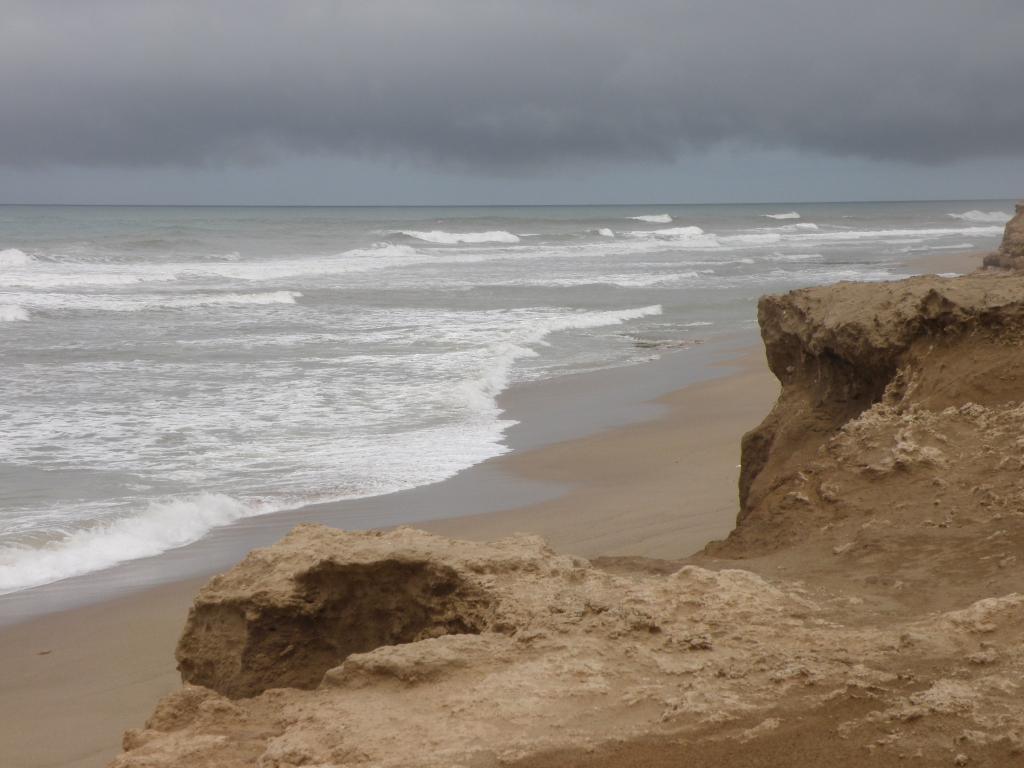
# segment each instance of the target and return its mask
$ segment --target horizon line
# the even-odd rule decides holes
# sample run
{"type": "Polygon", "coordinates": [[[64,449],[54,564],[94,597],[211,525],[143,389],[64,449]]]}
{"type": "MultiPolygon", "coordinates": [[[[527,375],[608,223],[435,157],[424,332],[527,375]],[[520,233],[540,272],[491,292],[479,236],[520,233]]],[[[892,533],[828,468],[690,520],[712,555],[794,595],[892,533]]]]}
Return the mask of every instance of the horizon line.
{"type": "Polygon", "coordinates": [[[743,206],[772,205],[777,206],[888,203],[973,202],[1012,201],[1021,198],[1005,197],[965,197],[947,198],[934,198],[815,200],[785,200],[678,202],[655,201],[594,203],[357,203],[344,204],[324,203],[131,203],[121,202],[0,202],[0,207],[96,207],[175,208],[405,208],[504,208],[609,207],[670,206],[709,206],[732,205],[743,206]]]}

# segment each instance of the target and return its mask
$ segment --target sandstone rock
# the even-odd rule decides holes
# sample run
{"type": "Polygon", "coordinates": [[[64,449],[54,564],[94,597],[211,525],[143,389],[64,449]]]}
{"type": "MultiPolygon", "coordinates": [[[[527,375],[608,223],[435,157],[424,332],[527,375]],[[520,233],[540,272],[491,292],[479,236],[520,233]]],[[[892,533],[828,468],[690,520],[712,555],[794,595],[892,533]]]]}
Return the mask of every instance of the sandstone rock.
{"type": "Polygon", "coordinates": [[[1024,267],[1024,202],[1017,202],[1015,209],[1015,216],[1007,223],[1001,245],[996,252],[985,257],[984,266],[1018,270],[1024,267]]]}
{"type": "Polygon", "coordinates": [[[849,447],[846,467],[876,477],[896,472],[930,472],[926,480],[949,483],[943,472],[963,443],[950,444],[946,424],[955,420],[936,417],[949,407],[978,425],[976,454],[991,453],[997,464],[1007,453],[986,434],[1000,417],[994,407],[1017,405],[1024,389],[1024,312],[1024,275],[980,273],[955,279],[922,277],[884,284],[846,284],[801,290],[760,299],[758,313],[769,366],[783,386],[777,404],[761,425],[743,437],[738,526],[726,544],[711,547],[710,554],[750,554],[797,541],[811,522],[831,520],[831,512],[807,504],[803,510],[793,502],[805,493],[797,478],[812,465],[822,478],[821,501],[836,502],[835,487],[843,486],[843,499],[854,496],[863,479],[849,489],[827,459],[837,440],[849,447]],[[827,464],[819,464],[824,450],[827,464]]]}

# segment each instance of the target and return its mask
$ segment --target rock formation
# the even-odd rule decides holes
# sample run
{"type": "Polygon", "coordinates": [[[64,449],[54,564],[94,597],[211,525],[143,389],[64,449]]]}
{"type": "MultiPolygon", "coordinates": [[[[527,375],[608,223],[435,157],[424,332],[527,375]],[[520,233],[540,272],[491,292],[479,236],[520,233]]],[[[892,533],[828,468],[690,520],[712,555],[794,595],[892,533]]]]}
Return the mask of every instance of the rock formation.
{"type": "Polygon", "coordinates": [[[771,415],[743,440],[740,514],[733,534],[673,568],[622,558],[612,567],[554,553],[535,537],[520,536],[486,544],[450,540],[411,529],[359,534],[306,525],[207,584],[196,599],[177,650],[185,687],[161,701],[143,729],[128,732],[116,768],[359,766],[376,768],[638,766],[1008,766],[1024,760],[1024,274],[981,273],[959,278],[922,277],[888,284],[842,284],[763,298],[758,309],[768,361],[783,388],[771,415]]]}
{"type": "Polygon", "coordinates": [[[998,250],[984,259],[984,266],[1018,270],[1024,268],[1024,202],[1017,202],[1015,209],[1015,215],[1006,226],[1002,242],[998,250]]]}
{"type": "Polygon", "coordinates": [[[564,750],[594,750],[659,736],[697,759],[732,749],[735,756],[802,719],[843,716],[825,735],[845,739],[839,748],[860,756],[882,733],[916,724],[898,748],[933,752],[935,736],[954,720],[970,731],[971,746],[1007,756],[1023,743],[1007,715],[1021,710],[1009,670],[1020,669],[1019,637],[1024,625],[1024,596],[1012,594],[967,605],[966,609],[871,625],[850,596],[765,578],[749,571],[683,566],[672,574],[612,575],[578,558],[556,555],[535,538],[522,536],[488,544],[452,541],[407,528],[383,533],[347,533],[318,526],[301,526],[276,546],[258,551],[201,590],[177,650],[187,685],[161,702],[142,730],[127,732],[119,768],[169,766],[455,766],[572,764],[564,750]]]}
{"type": "Polygon", "coordinates": [[[1012,419],[1024,391],[1024,276],[980,273],[959,278],[920,277],[887,284],[850,284],[802,290],[760,299],[759,316],[769,366],[782,384],[781,394],[769,418],[743,439],[739,524],[725,546],[714,547],[716,552],[749,555],[753,549],[770,548],[805,537],[809,523],[824,525],[849,505],[849,495],[839,489],[849,472],[874,479],[865,502],[878,509],[888,502],[881,495],[890,477],[894,502],[906,502],[916,465],[930,466],[948,496],[951,477],[974,460],[978,441],[991,445],[996,438],[979,416],[984,410],[989,420],[1012,419]],[[979,417],[969,441],[961,424],[955,436],[939,434],[945,421],[966,421],[949,410],[965,406],[979,417]]]}

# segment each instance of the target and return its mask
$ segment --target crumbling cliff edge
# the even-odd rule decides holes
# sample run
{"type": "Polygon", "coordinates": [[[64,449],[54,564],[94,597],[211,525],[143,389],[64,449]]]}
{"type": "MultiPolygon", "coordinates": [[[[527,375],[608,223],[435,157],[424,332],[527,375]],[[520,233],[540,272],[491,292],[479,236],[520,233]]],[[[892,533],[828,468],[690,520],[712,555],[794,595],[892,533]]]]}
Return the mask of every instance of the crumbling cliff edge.
{"type": "Polygon", "coordinates": [[[762,298],[759,315],[769,365],[782,384],[780,399],[762,424],[744,438],[738,524],[729,538],[678,564],[582,559],[555,553],[536,537],[520,536],[485,544],[451,540],[410,529],[356,534],[306,525],[207,583],[197,597],[177,649],[185,687],[161,701],[143,728],[126,733],[118,768],[261,766],[638,766],[943,765],[1006,766],[1024,758],[1024,273],[988,272],[957,278],[920,277],[887,284],[842,284],[762,298]]]}

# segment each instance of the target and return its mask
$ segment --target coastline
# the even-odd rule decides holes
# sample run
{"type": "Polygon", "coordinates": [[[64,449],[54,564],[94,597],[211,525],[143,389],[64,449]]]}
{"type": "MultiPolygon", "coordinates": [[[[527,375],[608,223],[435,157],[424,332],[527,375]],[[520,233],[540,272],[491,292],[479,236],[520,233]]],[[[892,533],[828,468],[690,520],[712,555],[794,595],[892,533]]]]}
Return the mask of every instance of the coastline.
{"type": "MultiPolygon", "coordinates": [[[[778,388],[751,336],[669,354],[654,362],[512,389],[502,401],[521,424],[508,432],[513,452],[476,466],[443,483],[390,495],[252,518],[222,529],[195,545],[79,579],[8,596],[0,606],[18,606],[17,623],[0,629],[0,751],[21,766],[99,766],[117,754],[122,729],[138,725],[159,697],[179,686],[172,651],[193,595],[207,577],[306,518],[372,528],[399,522],[380,519],[381,507],[399,505],[404,523],[460,538],[488,539],[519,531],[541,534],[557,549],[587,556],[602,554],[681,558],[732,529],[737,506],[735,489],[740,437],[768,412],[778,388]],[[686,357],[704,359],[696,379],[679,387],[686,357]],[[101,599],[101,590],[120,584],[122,596],[101,599]],[[148,582],[155,568],[166,578],[148,582]],[[194,563],[206,562],[207,570],[197,574],[194,563]]],[[[971,271],[975,254],[940,254],[936,260],[907,262],[910,270],[954,271],[953,263],[971,271]]]]}
{"type": "Polygon", "coordinates": [[[273,544],[299,523],[312,522],[353,530],[413,525],[444,519],[458,520],[523,508],[564,495],[575,479],[534,478],[515,469],[513,462],[517,457],[552,446],[661,418],[670,408],[659,398],[702,381],[718,380],[743,367],[738,360],[757,347],[758,341],[753,332],[720,337],[707,343],[665,353],[650,361],[512,386],[498,397],[506,417],[516,423],[505,432],[506,453],[469,467],[440,482],[376,496],[313,504],[239,520],[214,529],[199,541],[149,557],[130,560],[102,570],[0,596],[0,629],[49,614],[112,600],[171,583],[206,578],[233,565],[254,548],[273,544]]]}
{"type": "MultiPolygon", "coordinates": [[[[741,433],[754,426],[776,396],[775,382],[749,336],[674,352],[651,362],[514,388],[503,396],[503,404],[521,423],[508,432],[512,452],[480,464],[440,484],[361,501],[367,523],[388,503],[420,518],[401,522],[463,538],[487,539],[522,530],[548,537],[553,547],[585,555],[618,554],[683,557],[732,527],[735,515],[735,477],[741,433]],[[692,383],[678,387],[688,368],[692,383]],[[690,504],[677,503],[685,490],[690,504]],[[679,512],[693,508],[692,520],[679,512]],[[630,502],[624,512],[617,507],[626,499],[630,502]]],[[[195,593],[209,576],[241,558],[252,547],[271,543],[300,521],[352,515],[352,501],[249,519],[222,529],[197,544],[88,576],[5,596],[8,610],[0,638],[0,752],[20,766],[102,767],[119,752],[122,731],[139,726],[155,700],[181,685],[173,657],[174,646],[195,593]],[[146,585],[154,568],[185,576],[146,585]],[[195,574],[195,559],[207,558],[207,572],[195,574]],[[103,589],[121,589],[115,597],[99,598],[103,589]]]]}

